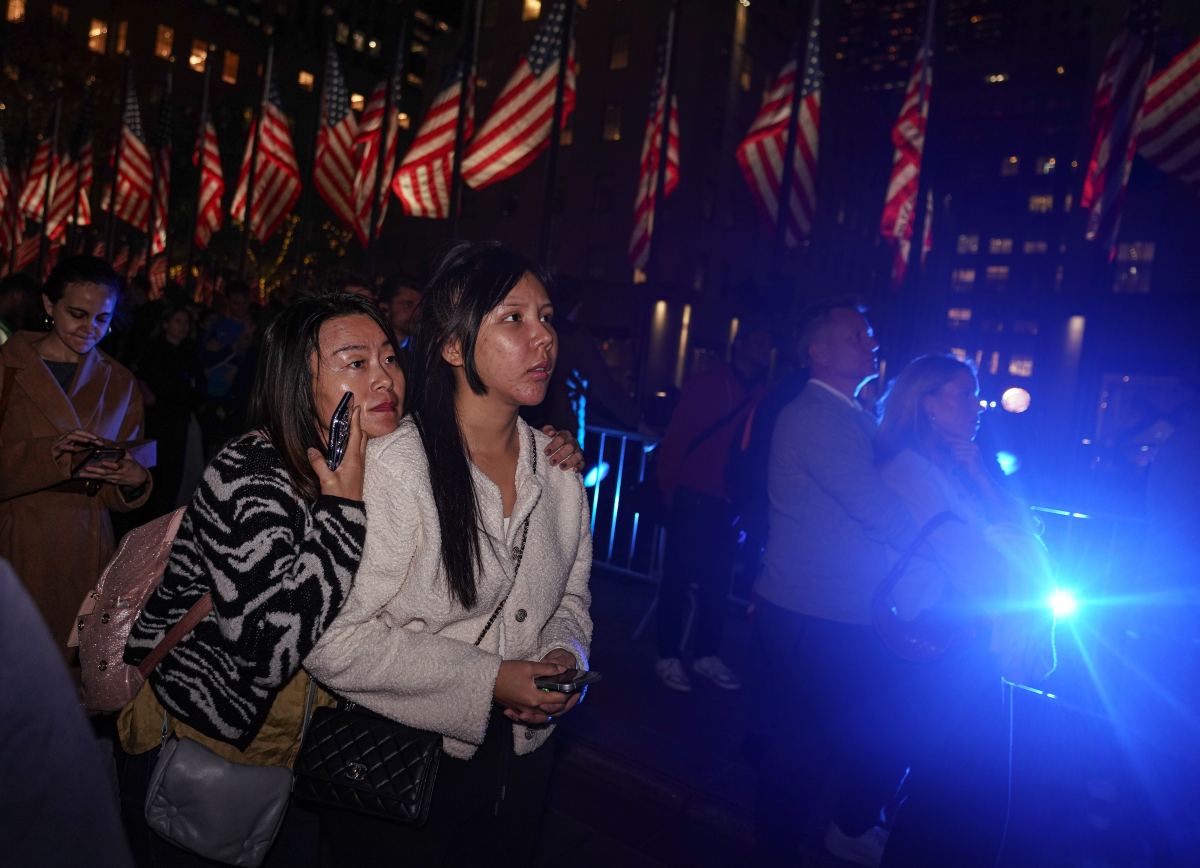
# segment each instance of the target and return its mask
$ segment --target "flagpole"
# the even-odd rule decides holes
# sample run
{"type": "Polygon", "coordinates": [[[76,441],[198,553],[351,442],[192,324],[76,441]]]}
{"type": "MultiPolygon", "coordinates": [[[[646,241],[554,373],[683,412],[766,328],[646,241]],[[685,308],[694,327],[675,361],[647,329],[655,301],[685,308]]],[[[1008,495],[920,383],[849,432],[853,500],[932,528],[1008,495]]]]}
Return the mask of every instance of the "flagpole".
{"type": "Polygon", "coordinates": [[[119,119],[116,127],[117,139],[114,153],[113,172],[110,186],[108,223],[106,228],[105,255],[111,264],[115,258],[113,248],[116,236],[116,217],[115,213],[118,193],[117,186],[123,155],[124,114],[132,82],[131,54],[125,52],[125,72],[119,108],[119,119]]]}
{"type": "Polygon", "coordinates": [[[248,172],[243,225],[244,229],[238,271],[239,279],[245,280],[246,267],[252,224],[252,213],[258,152],[261,136],[261,130],[269,98],[269,91],[272,73],[274,45],[272,37],[269,43],[264,68],[264,77],[262,97],[258,117],[255,124],[248,172]]]}
{"type": "Polygon", "coordinates": [[[557,169],[559,157],[566,84],[570,65],[570,51],[573,40],[573,28],[576,4],[575,0],[566,0],[559,52],[559,71],[556,77],[556,87],[550,138],[539,243],[539,262],[548,267],[555,196],[557,185],[557,169]]]}
{"type": "MultiPolygon", "coordinates": [[[[154,149],[158,134],[157,126],[160,120],[164,103],[169,101],[172,89],[172,72],[168,66],[165,81],[165,88],[159,104],[159,115],[155,120],[156,127],[150,150],[151,162],[151,193],[148,205],[146,243],[147,247],[146,266],[149,275],[150,262],[153,256],[153,246],[156,218],[161,218],[164,223],[164,236],[166,231],[166,222],[165,215],[157,215],[157,198],[158,184],[162,181],[159,163],[159,155],[154,149]]],[[[166,247],[163,254],[166,255],[166,247]]]]}
{"type": "Polygon", "coordinates": [[[468,20],[469,14],[471,23],[468,38],[469,51],[464,63],[456,125],[455,142],[452,172],[451,195],[449,218],[449,235],[452,241],[457,239],[463,189],[463,183],[461,167],[465,148],[466,124],[475,82],[483,0],[464,0],[464,21],[468,20]]]}
{"type": "MultiPolygon", "coordinates": [[[[82,185],[82,176],[80,159],[82,155],[82,142],[78,153],[72,155],[76,162],[75,180],[73,195],[71,225],[68,229],[70,244],[68,249],[73,253],[81,234],[79,224],[80,200],[82,185]]],[[[87,112],[86,106],[90,98],[90,90],[85,96],[84,120],[86,120],[87,112]]],[[[76,142],[72,141],[68,146],[73,148],[76,142]]]]}
{"type": "MultiPolygon", "coordinates": [[[[209,93],[212,63],[206,61],[202,87],[202,97],[195,151],[197,158],[197,178],[195,188],[194,207],[189,236],[188,250],[184,276],[186,290],[190,298],[194,290],[195,282],[192,271],[195,255],[195,242],[200,210],[200,199],[203,188],[203,181],[209,107],[209,93]]],[[[207,58],[211,58],[215,51],[215,45],[209,45],[207,58]]]]}
{"type": "Polygon", "coordinates": [[[411,14],[409,5],[405,3],[401,10],[403,16],[390,76],[385,86],[385,102],[380,124],[375,180],[367,237],[370,280],[374,283],[377,274],[378,244],[381,233],[379,222],[382,205],[381,194],[384,189],[384,176],[386,167],[387,182],[391,182],[391,171],[394,167],[394,150],[391,165],[385,166],[388,155],[388,131],[389,125],[395,128],[395,138],[399,135],[395,104],[397,85],[403,73],[404,53],[411,14]]]}
{"type": "Polygon", "coordinates": [[[60,91],[55,103],[50,138],[49,156],[46,175],[44,183],[44,194],[37,269],[36,274],[39,281],[44,280],[44,268],[49,246],[49,240],[47,229],[52,193],[51,184],[54,174],[55,163],[57,156],[57,145],[58,133],[61,120],[62,97],[60,91]]]}
{"type": "MultiPolygon", "coordinates": [[[[787,218],[790,211],[791,190],[795,174],[794,155],[799,128],[799,110],[802,92],[802,82],[808,62],[808,36],[819,15],[819,0],[812,0],[807,29],[803,29],[797,42],[796,65],[794,76],[780,188],[777,197],[777,211],[771,261],[771,283],[778,280],[781,265],[783,248],[786,242],[787,218]]],[[[802,17],[801,26],[805,23],[802,17]]]]}

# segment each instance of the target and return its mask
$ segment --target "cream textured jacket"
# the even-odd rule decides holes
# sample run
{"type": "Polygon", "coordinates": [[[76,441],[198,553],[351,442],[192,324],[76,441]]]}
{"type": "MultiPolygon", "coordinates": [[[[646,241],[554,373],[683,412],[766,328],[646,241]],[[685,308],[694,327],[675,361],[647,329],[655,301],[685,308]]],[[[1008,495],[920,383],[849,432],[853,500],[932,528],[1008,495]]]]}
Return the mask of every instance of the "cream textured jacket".
{"type": "MultiPolygon", "coordinates": [[[[589,586],[592,550],[587,501],[579,475],[552,468],[542,451],[549,439],[536,431],[537,469],[534,473],[529,428],[521,421],[516,501],[506,534],[500,490],[475,466],[472,471],[484,533],[476,606],[467,611],[451,596],[441,562],[439,525],[424,451],[414,423],[406,418],[394,433],[369,442],[364,496],[368,520],[363,559],[346,603],[304,664],[319,681],[348,699],[405,724],[442,733],[447,754],[468,759],[484,739],[493,700],[494,683],[502,660],[539,660],[552,649],[567,649],[585,669],[592,631],[589,586]],[[524,556],[514,584],[513,556],[526,515],[530,520],[524,556]],[[507,603],[478,648],[472,644],[506,593],[507,603]]],[[[515,753],[528,754],[545,742],[550,729],[514,725],[515,753]]]]}

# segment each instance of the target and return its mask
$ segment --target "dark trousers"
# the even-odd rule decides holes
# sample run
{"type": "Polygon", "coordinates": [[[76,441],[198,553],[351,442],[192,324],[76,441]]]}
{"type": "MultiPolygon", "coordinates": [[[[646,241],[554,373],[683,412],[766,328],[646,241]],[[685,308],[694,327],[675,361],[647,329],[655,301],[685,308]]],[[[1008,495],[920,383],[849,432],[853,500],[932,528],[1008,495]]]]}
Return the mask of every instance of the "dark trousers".
{"type": "Polygon", "coordinates": [[[755,808],[756,841],[760,864],[798,864],[801,833],[832,772],[837,772],[835,820],[844,832],[855,837],[879,822],[879,810],[893,798],[905,768],[895,722],[903,701],[904,665],[889,654],[870,627],[849,625],[797,614],[759,600],[754,615],[754,637],[758,666],[754,681],[755,707],[761,711],[761,763],[755,808]]]}
{"type": "Polygon", "coordinates": [[[484,742],[470,760],[463,761],[444,755],[440,761],[428,823],[418,830],[360,814],[332,809],[321,811],[321,861],[324,868],[359,868],[363,866],[454,866],[458,868],[476,868],[480,866],[511,866],[521,868],[535,865],[541,825],[553,764],[553,743],[548,743],[529,755],[515,756],[512,723],[497,710],[492,716],[484,742]]]}
{"type": "Polygon", "coordinates": [[[685,602],[690,584],[697,584],[697,606],[693,654],[696,658],[718,654],[720,649],[727,596],[736,543],[733,509],[726,501],[681,488],[675,494],[668,523],[662,575],[657,606],[657,652],[659,657],[681,657],[685,602]]]}

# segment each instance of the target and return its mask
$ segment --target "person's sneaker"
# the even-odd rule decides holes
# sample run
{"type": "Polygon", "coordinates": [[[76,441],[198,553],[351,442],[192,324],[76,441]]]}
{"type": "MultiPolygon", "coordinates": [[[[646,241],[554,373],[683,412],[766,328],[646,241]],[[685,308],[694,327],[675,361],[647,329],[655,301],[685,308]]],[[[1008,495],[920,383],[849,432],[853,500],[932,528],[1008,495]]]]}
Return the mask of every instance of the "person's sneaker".
{"type": "Polygon", "coordinates": [[[704,656],[693,661],[693,668],[695,672],[707,678],[719,687],[728,690],[735,690],[740,689],[742,685],[739,679],[718,656],[704,656]]]}
{"type": "Polygon", "coordinates": [[[655,668],[658,677],[666,687],[681,692],[689,692],[693,689],[691,682],[687,675],[679,658],[675,657],[659,658],[656,663],[655,668]]]}
{"type": "Polygon", "coordinates": [[[881,863],[889,836],[888,831],[878,826],[873,826],[858,837],[851,837],[845,834],[836,823],[830,822],[825,838],[826,851],[840,859],[873,868],[877,868],[881,863]]]}

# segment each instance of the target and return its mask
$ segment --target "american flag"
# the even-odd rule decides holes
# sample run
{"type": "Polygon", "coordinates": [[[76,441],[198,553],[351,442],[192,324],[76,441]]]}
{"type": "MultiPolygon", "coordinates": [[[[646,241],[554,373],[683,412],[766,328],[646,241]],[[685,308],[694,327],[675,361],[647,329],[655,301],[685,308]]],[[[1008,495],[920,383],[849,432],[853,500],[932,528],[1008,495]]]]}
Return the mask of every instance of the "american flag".
{"type": "Polygon", "coordinates": [[[913,220],[917,200],[929,109],[932,75],[929,22],[927,22],[926,39],[919,50],[911,74],[903,103],[891,136],[894,145],[893,168],[885,198],[880,230],[893,249],[892,284],[897,287],[902,282],[906,271],[913,233],[913,220]]]}
{"type": "MultiPolygon", "coordinates": [[[[565,12],[565,0],[556,0],[538,31],[533,44],[499,94],[490,114],[464,158],[462,170],[465,183],[475,189],[481,189],[518,173],[528,166],[548,144],[552,125],[565,12]]],[[[565,124],[575,105],[575,69],[573,46],[567,73],[561,122],[565,124]]]]}
{"type": "Polygon", "coordinates": [[[8,166],[4,140],[0,134],[0,257],[7,259],[10,250],[24,232],[24,217],[16,203],[9,200],[15,186],[14,179],[8,166]]]}
{"type": "Polygon", "coordinates": [[[86,103],[69,143],[67,150],[60,158],[57,175],[52,185],[54,191],[48,216],[46,232],[51,238],[61,239],[65,233],[67,224],[77,222],[81,226],[91,223],[90,190],[93,179],[93,153],[91,137],[90,111],[86,103]]]}
{"type": "MultiPolygon", "coordinates": [[[[639,185],[634,205],[634,224],[628,250],[629,259],[634,268],[644,271],[648,263],[654,229],[656,189],[658,181],[666,97],[667,60],[665,43],[660,41],[646,129],[641,152],[639,185]]],[[[672,93],[671,100],[665,180],[663,194],[664,200],[678,185],[680,175],[678,106],[676,97],[672,93]]]]}
{"type": "MultiPolygon", "coordinates": [[[[775,226],[783,178],[784,158],[794,89],[797,85],[797,63],[793,60],[784,66],[778,77],[764,96],[763,103],[746,137],[737,149],[737,158],[752,195],[768,222],[775,226]]],[[[819,21],[815,2],[807,39],[804,74],[800,80],[799,115],[793,160],[792,190],[787,191],[788,201],[784,231],[784,244],[789,247],[797,246],[810,229],[815,211],[815,177],[818,153],[822,73],[819,57],[819,21]]]]}
{"type": "Polygon", "coordinates": [[[356,226],[354,199],[355,157],[355,140],[358,128],[356,116],[350,108],[348,91],[343,77],[335,48],[331,44],[328,50],[323,81],[319,126],[313,174],[313,179],[317,192],[341,221],[351,228],[356,226]]]}
{"type": "Polygon", "coordinates": [[[193,165],[200,165],[201,177],[197,207],[198,211],[194,240],[198,251],[207,248],[213,234],[221,228],[223,221],[222,201],[225,190],[223,172],[216,131],[212,121],[205,122],[202,139],[198,140],[193,156],[193,165]]]}
{"type": "MultiPolygon", "coordinates": [[[[39,232],[23,239],[17,246],[13,258],[12,272],[15,273],[26,269],[36,261],[39,255],[41,243],[41,236],[39,232]]],[[[55,250],[55,242],[51,241],[51,251],[55,250]]]]}
{"type": "MultiPolygon", "coordinates": [[[[354,227],[361,243],[367,245],[373,205],[377,184],[380,140],[387,100],[387,80],[377,85],[368,101],[359,124],[356,142],[358,150],[358,165],[354,188],[356,217],[354,227]]],[[[397,118],[401,88],[398,67],[392,79],[392,116],[386,121],[386,151],[384,155],[384,178],[390,178],[394,167],[398,133],[397,118]]],[[[387,205],[386,189],[381,189],[380,208],[375,229],[375,237],[379,236],[386,215],[387,205]]]]}
{"type": "Polygon", "coordinates": [[[1153,77],[1148,84],[1138,132],[1138,152],[1163,171],[1191,185],[1200,184],[1200,40],[1197,40],[1153,77]]]}
{"type": "Polygon", "coordinates": [[[148,271],[148,279],[151,289],[151,298],[157,298],[161,296],[167,282],[168,276],[168,268],[166,256],[155,256],[152,261],[148,271]]]}
{"type": "Polygon", "coordinates": [[[170,90],[164,93],[159,108],[159,114],[152,147],[156,165],[154,211],[154,225],[151,230],[152,255],[164,252],[166,249],[167,235],[168,212],[170,197],[171,135],[171,115],[170,90]]]}
{"type": "MultiPolygon", "coordinates": [[[[456,130],[466,62],[460,60],[445,87],[437,95],[392,181],[392,189],[400,200],[405,213],[411,216],[444,219],[449,217],[456,130]]],[[[464,141],[471,137],[473,124],[473,94],[467,98],[467,117],[464,130],[464,141]]]]}
{"type": "Polygon", "coordinates": [[[1088,240],[1101,240],[1111,252],[1115,247],[1121,212],[1137,142],[1137,124],[1154,58],[1154,42],[1159,14],[1159,0],[1131,0],[1123,29],[1108,50],[1096,88],[1089,127],[1093,144],[1080,202],[1082,207],[1089,210],[1086,236],[1088,240]]]}
{"type": "Polygon", "coordinates": [[[18,203],[19,210],[24,215],[39,222],[43,219],[44,206],[48,175],[52,186],[57,167],[57,156],[52,154],[52,144],[48,136],[37,144],[34,154],[18,203]]]}
{"type": "MultiPolygon", "coordinates": [[[[269,97],[264,107],[259,148],[255,170],[255,187],[250,224],[253,237],[261,242],[273,235],[294,207],[300,195],[301,183],[287,119],[283,112],[277,88],[273,81],[269,88],[269,97]]],[[[230,213],[234,220],[245,221],[248,180],[255,130],[252,124],[249,134],[230,213]]]]}
{"type": "Polygon", "coordinates": [[[120,154],[115,187],[115,203],[113,207],[115,215],[141,231],[146,233],[152,182],[151,156],[142,127],[140,112],[130,73],[121,131],[120,154]]]}

